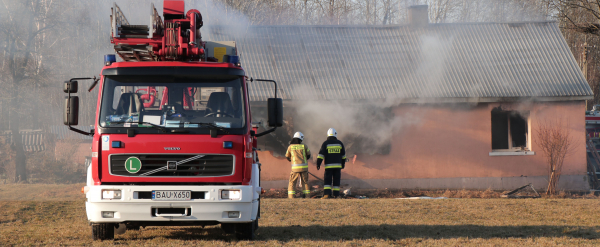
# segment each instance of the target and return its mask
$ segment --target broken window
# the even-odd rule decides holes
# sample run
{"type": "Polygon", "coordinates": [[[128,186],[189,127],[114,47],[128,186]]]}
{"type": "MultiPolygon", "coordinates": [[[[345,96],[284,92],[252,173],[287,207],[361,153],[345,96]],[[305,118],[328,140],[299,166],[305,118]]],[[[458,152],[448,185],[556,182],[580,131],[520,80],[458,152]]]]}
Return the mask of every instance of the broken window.
{"type": "Polygon", "coordinates": [[[491,114],[492,126],[492,150],[513,150],[529,151],[530,149],[529,145],[530,141],[528,117],[529,119],[529,112],[505,111],[499,107],[492,110],[491,114]]]}

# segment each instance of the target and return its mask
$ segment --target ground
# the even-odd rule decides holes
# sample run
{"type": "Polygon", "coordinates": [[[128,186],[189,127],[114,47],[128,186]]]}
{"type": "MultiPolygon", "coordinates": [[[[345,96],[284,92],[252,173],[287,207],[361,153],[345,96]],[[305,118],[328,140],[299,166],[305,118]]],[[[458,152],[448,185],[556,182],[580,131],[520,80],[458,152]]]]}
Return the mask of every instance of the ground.
{"type": "Polygon", "coordinates": [[[15,245],[168,245],[176,246],[191,245],[213,246],[232,245],[280,246],[285,245],[317,246],[430,245],[562,245],[600,245],[600,235],[598,199],[594,197],[571,199],[542,198],[538,199],[475,199],[471,198],[432,200],[368,199],[332,199],[328,200],[310,199],[290,199],[264,198],[257,241],[237,241],[234,236],[222,233],[219,227],[148,227],[139,231],[128,231],[122,235],[117,235],[114,241],[91,241],[91,229],[85,217],[84,197],[79,190],[82,185],[0,185],[0,246],[15,245]]]}

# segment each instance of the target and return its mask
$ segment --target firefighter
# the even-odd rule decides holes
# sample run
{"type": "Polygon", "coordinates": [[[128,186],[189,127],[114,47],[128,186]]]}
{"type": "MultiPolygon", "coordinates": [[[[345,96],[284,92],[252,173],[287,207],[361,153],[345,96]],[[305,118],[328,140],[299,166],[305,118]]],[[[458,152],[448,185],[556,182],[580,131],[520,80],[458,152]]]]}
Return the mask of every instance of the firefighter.
{"type": "Polygon", "coordinates": [[[341,141],[337,139],[337,133],[335,129],[331,128],[327,132],[328,138],[322,145],[319,152],[317,162],[317,170],[319,170],[323,161],[324,161],[325,170],[324,183],[324,194],[323,199],[339,197],[340,189],[340,183],[341,169],[345,169],[345,164],[346,158],[344,145],[341,141]]]}
{"type": "Polygon", "coordinates": [[[288,198],[294,198],[295,192],[294,188],[296,183],[300,178],[303,188],[303,193],[302,197],[305,198],[310,192],[308,181],[308,160],[311,156],[311,152],[306,145],[302,143],[304,136],[301,132],[296,132],[293,137],[292,141],[291,141],[286,153],[286,158],[291,161],[292,169],[290,176],[288,188],[288,198]]]}

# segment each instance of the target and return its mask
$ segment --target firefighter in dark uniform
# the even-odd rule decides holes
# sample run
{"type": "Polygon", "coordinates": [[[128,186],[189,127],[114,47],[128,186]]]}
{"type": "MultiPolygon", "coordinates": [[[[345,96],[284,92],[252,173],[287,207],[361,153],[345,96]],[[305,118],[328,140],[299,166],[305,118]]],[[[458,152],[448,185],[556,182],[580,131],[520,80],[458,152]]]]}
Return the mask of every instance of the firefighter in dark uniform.
{"type": "Polygon", "coordinates": [[[339,197],[340,191],[340,183],[341,169],[345,169],[345,163],[346,159],[345,150],[343,143],[337,139],[337,134],[336,129],[330,128],[327,133],[328,136],[326,141],[322,145],[319,152],[317,162],[317,170],[319,170],[324,160],[325,171],[324,182],[324,194],[323,199],[339,197]]]}

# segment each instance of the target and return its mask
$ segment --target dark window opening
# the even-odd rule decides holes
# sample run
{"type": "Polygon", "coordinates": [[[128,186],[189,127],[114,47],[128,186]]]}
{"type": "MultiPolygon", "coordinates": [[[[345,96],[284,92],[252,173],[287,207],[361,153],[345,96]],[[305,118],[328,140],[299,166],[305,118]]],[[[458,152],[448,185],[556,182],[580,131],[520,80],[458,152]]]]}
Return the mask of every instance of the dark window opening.
{"type": "Polygon", "coordinates": [[[520,147],[523,151],[527,146],[527,137],[528,131],[527,120],[519,114],[510,114],[509,117],[509,123],[511,139],[511,147],[520,147]]]}
{"type": "Polygon", "coordinates": [[[519,150],[526,151],[530,150],[528,145],[529,141],[528,122],[529,112],[504,111],[499,107],[492,110],[491,116],[492,134],[492,150],[519,150]]]}

